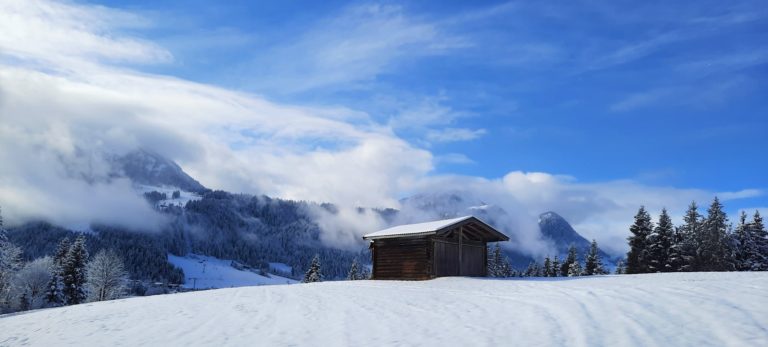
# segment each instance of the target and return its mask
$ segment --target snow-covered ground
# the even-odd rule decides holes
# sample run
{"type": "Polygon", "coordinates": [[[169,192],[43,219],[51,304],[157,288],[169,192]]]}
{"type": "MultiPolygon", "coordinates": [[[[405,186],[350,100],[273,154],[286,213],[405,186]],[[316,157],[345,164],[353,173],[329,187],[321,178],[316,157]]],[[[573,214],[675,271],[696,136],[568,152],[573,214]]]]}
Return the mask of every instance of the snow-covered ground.
{"type": "Polygon", "coordinates": [[[768,346],[768,273],[686,273],[610,276],[588,278],[543,280],[519,279],[508,280],[449,278],[418,282],[378,281],[331,282],[285,286],[247,287],[128,299],[37,311],[0,318],[0,345],[60,346],[64,345],[97,346],[448,346],[768,346]]]}
{"type": "Polygon", "coordinates": [[[184,271],[186,283],[184,285],[185,288],[207,289],[212,288],[224,288],[263,285],[284,284],[289,284],[296,283],[297,281],[276,275],[262,276],[256,272],[247,270],[240,270],[232,267],[232,260],[224,260],[212,257],[192,254],[185,257],[176,256],[169,254],[168,259],[170,263],[184,271]]]}

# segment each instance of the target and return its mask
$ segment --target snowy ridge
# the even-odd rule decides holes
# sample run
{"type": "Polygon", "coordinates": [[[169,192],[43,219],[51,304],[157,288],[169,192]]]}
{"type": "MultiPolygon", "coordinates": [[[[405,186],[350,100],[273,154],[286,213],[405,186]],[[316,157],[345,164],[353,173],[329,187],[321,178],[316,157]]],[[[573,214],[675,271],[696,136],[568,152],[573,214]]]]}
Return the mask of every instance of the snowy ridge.
{"type": "Polygon", "coordinates": [[[747,273],[676,273],[586,277],[571,279],[518,279],[508,280],[452,278],[412,282],[390,281],[361,281],[327,282],[287,286],[249,287],[136,298],[42,310],[0,318],[0,345],[61,346],[105,346],[118,344],[130,346],[404,346],[768,346],[768,306],[765,301],[768,273],[747,273]]]}

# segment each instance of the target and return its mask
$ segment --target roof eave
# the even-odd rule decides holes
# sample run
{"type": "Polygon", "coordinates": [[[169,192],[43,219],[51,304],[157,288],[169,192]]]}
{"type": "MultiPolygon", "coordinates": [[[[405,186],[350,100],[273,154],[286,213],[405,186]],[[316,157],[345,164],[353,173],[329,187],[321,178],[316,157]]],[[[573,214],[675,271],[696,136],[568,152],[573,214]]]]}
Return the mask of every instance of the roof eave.
{"type": "Polygon", "coordinates": [[[433,235],[437,233],[434,231],[429,231],[427,232],[412,233],[400,234],[385,235],[377,236],[369,236],[367,235],[363,236],[364,241],[365,240],[372,240],[381,239],[394,238],[411,237],[424,236],[433,235]]]}

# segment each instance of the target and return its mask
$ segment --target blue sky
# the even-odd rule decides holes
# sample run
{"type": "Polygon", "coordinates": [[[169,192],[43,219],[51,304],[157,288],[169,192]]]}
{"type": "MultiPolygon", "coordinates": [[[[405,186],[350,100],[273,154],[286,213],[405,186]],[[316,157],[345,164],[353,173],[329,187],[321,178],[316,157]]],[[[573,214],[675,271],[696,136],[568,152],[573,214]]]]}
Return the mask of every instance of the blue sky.
{"type": "MultiPolygon", "coordinates": [[[[765,6],[758,2],[645,2],[540,2],[438,2],[361,4],[340,2],[164,1],[105,1],[106,5],[143,13],[156,20],[153,28],[139,32],[169,49],[175,60],[149,70],[263,95],[272,100],[309,105],[338,105],[364,111],[385,124],[407,112],[434,112],[436,119],[394,128],[399,135],[443,157],[435,171],[493,178],[512,170],[539,171],[570,175],[587,182],[630,178],[652,184],[726,191],[751,187],[766,188],[768,134],[768,23],[765,6]],[[314,53],[355,55],[340,62],[317,62],[314,53]],[[445,137],[427,135],[434,125],[457,130],[445,137]]],[[[768,204],[763,196],[757,204],[768,204]]]]}
{"type": "Polygon", "coordinates": [[[133,208],[141,216],[143,203],[128,187],[112,184],[84,185],[73,178],[106,176],[99,159],[143,146],[169,157],[208,187],[232,191],[358,206],[398,207],[398,199],[418,192],[471,191],[480,200],[523,212],[516,216],[534,230],[537,214],[551,209],[563,214],[586,237],[610,237],[621,248],[631,216],[642,203],[655,213],[666,205],[677,219],[691,199],[705,205],[718,194],[730,211],[761,209],[768,214],[766,149],[768,145],[768,8],[759,1],[623,2],[570,1],[455,2],[219,1],[111,1],[7,0],[0,5],[0,74],[0,157],[17,165],[0,167],[0,200],[10,221],[43,217],[64,223],[114,218],[114,214],[100,215],[103,204],[115,204],[114,212],[133,208]],[[54,215],[45,207],[63,195],[88,197],[93,206],[54,215]]]}

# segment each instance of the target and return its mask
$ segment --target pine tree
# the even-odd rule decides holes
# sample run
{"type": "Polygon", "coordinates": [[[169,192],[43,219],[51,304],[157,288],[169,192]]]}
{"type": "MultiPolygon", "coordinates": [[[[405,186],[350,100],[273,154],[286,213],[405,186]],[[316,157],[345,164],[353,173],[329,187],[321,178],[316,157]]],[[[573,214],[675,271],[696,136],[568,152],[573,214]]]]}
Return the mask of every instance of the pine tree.
{"type": "Polygon", "coordinates": [[[752,222],[750,224],[750,230],[752,233],[752,237],[755,241],[756,245],[756,249],[753,255],[754,257],[752,263],[752,271],[768,271],[768,232],[766,229],[759,211],[755,211],[752,222]]]}
{"type": "Polygon", "coordinates": [[[585,259],[585,266],[583,274],[588,276],[591,275],[598,275],[605,274],[606,272],[603,266],[598,247],[597,242],[593,239],[590,245],[589,251],[585,259]]]}
{"type": "Polygon", "coordinates": [[[752,269],[752,261],[753,255],[756,251],[757,245],[756,241],[752,237],[751,226],[746,222],[747,214],[742,210],[739,217],[739,223],[733,235],[735,246],[736,246],[735,255],[735,261],[737,265],[737,270],[744,271],[748,271],[752,269]]]}
{"type": "Polygon", "coordinates": [[[551,277],[553,276],[552,265],[550,258],[547,256],[544,261],[543,266],[543,276],[546,277],[551,277]]]}
{"type": "Polygon", "coordinates": [[[718,198],[716,196],[708,210],[708,215],[704,222],[697,252],[698,257],[695,262],[696,271],[728,271],[733,269],[732,249],[728,229],[728,219],[718,198]]]}
{"type": "Polygon", "coordinates": [[[733,236],[735,240],[735,260],[738,270],[745,271],[763,271],[768,270],[768,240],[761,216],[758,211],[756,211],[751,222],[746,223],[746,213],[741,212],[739,224],[733,236]]]}
{"type": "Polygon", "coordinates": [[[363,279],[360,272],[357,260],[357,258],[354,258],[347,276],[347,280],[358,280],[363,279]]]}
{"type": "Polygon", "coordinates": [[[70,242],[68,238],[64,238],[59,243],[56,251],[54,255],[53,262],[51,268],[51,274],[49,283],[47,289],[46,299],[49,305],[56,306],[60,305],[64,303],[64,299],[62,291],[63,287],[63,275],[64,263],[70,249],[70,242]]]}
{"type": "Polygon", "coordinates": [[[534,277],[538,276],[538,265],[535,261],[531,261],[533,262],[530,262],[527,268],[524,273],[525,278],[526,277],[534,277]]]}
{"type": "Polygon", "coordinates": [[[669,256],[673,242],[674,234],[674,227],[671,219],[666,209],[663,208],[658,223],[648,238],[648,244],[647,263],[649,272],[667,272],[672,271],[673,267],[670,263],[669,256]]]}
{"type": "Polygon", "coordinates": [[[694,200],[689,206],[684,217],[684,223],[677,230],[674,244],[673,244],[670,257],[673,271],[694,271],[696,260],[698,256],[697,252],[699,247],[699,241],[703,232],[703,217],[698,211],[698,206],[694,200]]]}
{"type": "Polygon", "coordinates": [[[491,264],[491,271],[489,274],[490,277],[505,277],[505,271],[506,271],[505,267],[506,263],[503,257],[499,243],[496,243],[493,253],[491,264]]]}
{"type": "Polygon", "coordinates": [[[0,225],[0,312],[2,312],[4,308],[11,306],[10,299],[12,284],[12,280],[16,272],[21,269],[23,264],[21,258],[22,252],[20,248],[8,241],[7,236],[4,229],[0,225]]]}
{"type": "Polygon", "coordinates": [[[551,272],[551,277],[559,277],[560,275],[560,262],[558,258],[558,255],[555,255],[552,261],[551,272]]]}
{"type": "Polygon", "coordinates": [[[569,247],[567,256],[564,262],[561,264],[559,269],[561,276],[569,276],[571,264],[578,262],[577,257],[577,253],[575,245],[571,244],[569,247]]]}
{"type": "Polygon", "coordinates": [[[579,261],[575,261],[569,265],[569,269],[567,274],[567,277],[574,277],[581,276],[583,272],[581,265],[579,261]]]}
{"type": "Polygon", "coordinates": [[[62,277],[63,287],[63,294],[66,304],[71,305],[83,303],[86,298],[86,268],[88,259],[88,255],[85,244],[85,236],[79,235],[70,248],[63,265],[62,277]]]}
{"type": "Polygon", "coordinates": [[[323,280],[323,276],[321,270],[321,266],[319,258],[319,255],[316,254],[312,260],[309,268],[305,274],[304,278],[302,282],[307,283],[319,282],[323,280]]]}
{"type": "Polygon", "coordinates": [[[511,265],[508,258],[505,256],[501,261],[500,274],[501,275],[498,277],[502,277],[506,278],[515,276],[515,271],[513,267],[511,265]]]}
{"type": "Polygon", "coordinates": [[[626,274],[626,270],[624,260],[619,260],[618,262],[614,273],[618,275],[625,274],[626,274]]]}
{"type": "Polygon", "coordinates": [[[636,214],[634,224],[629,228],[632,235],[628,238],[630,249],[627,255],[626,273],[631,274],[644,273],[648,272],[647,257],[648,247],[647,240],[653,228],[652,222],[650,216],[642,205],[636,214]]]}

